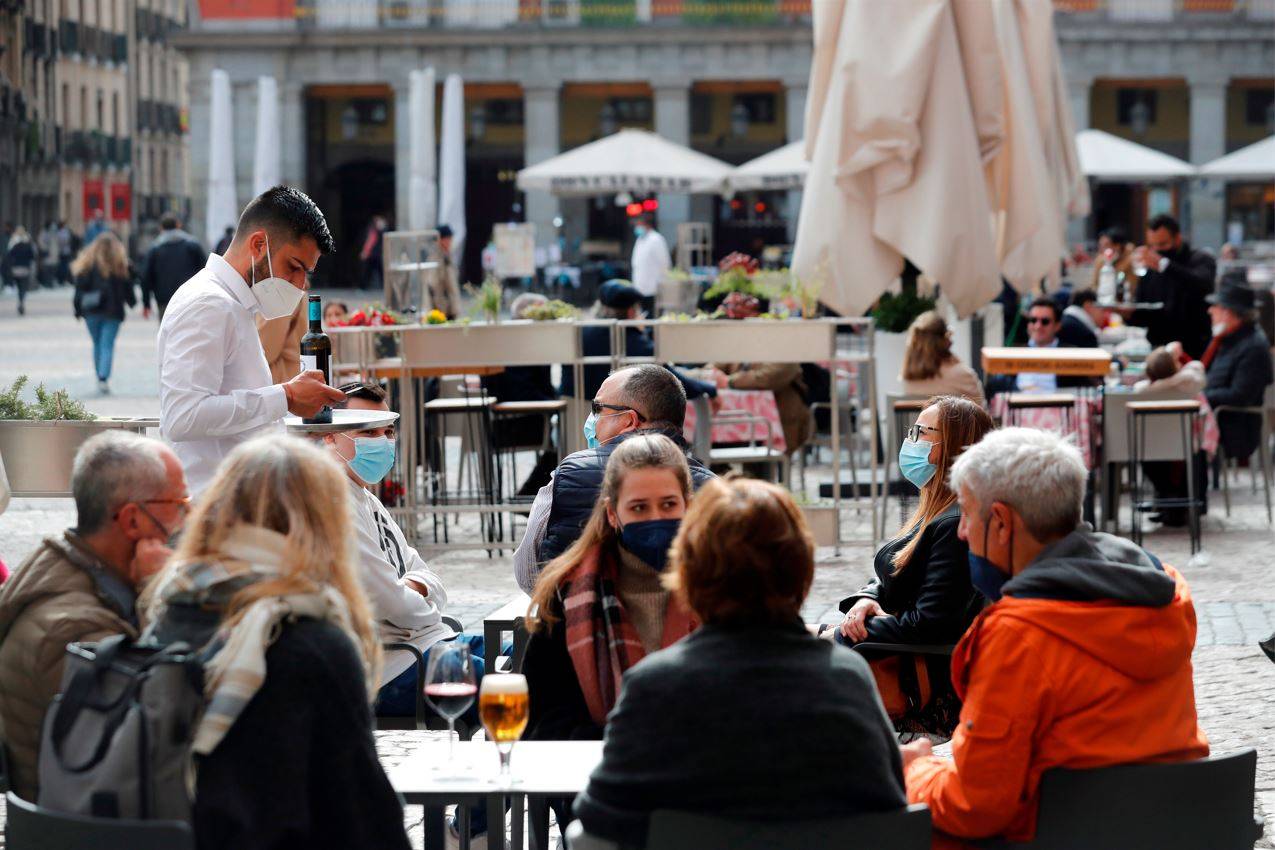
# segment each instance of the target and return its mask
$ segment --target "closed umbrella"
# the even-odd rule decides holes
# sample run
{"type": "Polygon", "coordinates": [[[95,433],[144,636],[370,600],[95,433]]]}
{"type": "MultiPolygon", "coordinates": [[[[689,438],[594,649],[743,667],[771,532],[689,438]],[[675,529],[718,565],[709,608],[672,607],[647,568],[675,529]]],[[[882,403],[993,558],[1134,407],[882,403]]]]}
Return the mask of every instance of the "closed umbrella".
{"type": "Polygon", "coordinates": [[[258,77],[258,95],[256,137],[253,178],[253,192],[258,195],[281,182],[281,134],[278,89],[276,80],[272,77],[258,77]]]}
{"type": "Polygon", "coordinates": [[[1261,181],[1275,179],[1275,135],[1212,161],[1200,167],[1198,176],[1228,180],[1242,180],[1261,181]]]}
{"type": "Polygon", "coordinates": [[[437,198],[435,124],[435,70],[431,67],[421,71],[412,71],[409,77],[409,93],[410,161],[408,222],[410,230],[425,230],[434,228],[437,223],[437,198]]]}
{"type": "Polygon", "coordinates": [[[581,196],[614,194],[622,192],[645,193],[672,192],[683,194],[723,192],[732,169],[727,163],[668,140],[654,133],[636,129],[622,129],[616,133],[583,145],[521,170],[517,176],[517,186],[521,191],[542,190],[558,195],[581,196]]]}
{"type": "Polygon", "coordinates": [[[226,227],[234,226],[237,221],[239,209],[236,197],[231,92],[229,77],[225,71],[216,68],[211,74],[210,145],[205,231],[206,244],[215,245],[226,227]]]}
{"type": "Polygon", "coordinates": [[[453,232],[451,256],[458,266],[466,233],[465,208],[465,151],[464,92],[462,78],[456,74],[449,74],[444,83],[441,148],[439,159],[439,169],[441,174],[438,209],[438,223],[449,225],[453,232]]]}

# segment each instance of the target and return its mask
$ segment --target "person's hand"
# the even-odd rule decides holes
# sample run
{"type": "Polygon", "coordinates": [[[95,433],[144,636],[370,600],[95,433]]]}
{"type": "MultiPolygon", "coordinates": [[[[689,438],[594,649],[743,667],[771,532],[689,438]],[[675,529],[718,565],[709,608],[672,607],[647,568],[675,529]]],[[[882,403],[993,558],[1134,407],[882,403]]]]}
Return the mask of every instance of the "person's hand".
{"type": "Polygon", "coordinates": [[[410,588],[418,593],[423,597],[428,598],[429,594],[428,586],[416,579],[408,578],[403,581],[410,588]]]}
{"type": "Polygon", "coordinates": [[[290,413],[305,418],[312,417],[320,411],[323,406],[332,404],[346,398],[344,393],[327,385],[323,379],[323,373],[318,370],[302,371],[290,381],[283,385],[287,401],[287,408],[290,413]]]}
{"type": "Polygon", "coordinates": [[[152,311],[150,307],[143,307],[142,312],[143,319],[149,319],[152,311]]]}
{"type": "Polygon", "coordinates": [[[840,628],[841,634],[852,641],[857,642],[865,640],[868,636],[866,625],[867,618],[877,616],[883,616],[885,612],[875,599],[863,598],[858,600],[846,614],[840,628]]]}
{"type": "Polygon", "coordinates": [[[1172,341],[1165,346],[1167,352],[1175,358],[1175,360],[1181,360],[1184,353],[1181,343],[1178,341],[1172,341]]]}
{"type": "Polygon", "coordinates": [[[719,389],[729,388],[729,376],[720,370],[714,368],[712,374],[712,379],[719,389]]]}
{"type": "Polygon", "coordinates": [[[1137,262],[1140,254],[1142,264],[1148,269],[1156,271],[1163,256],[1152,248],[1145,245],[1135,249],[1135,262],[1137,262]]]}
{"type": "Polygon", "coordinates": [[[163,541],[152,538],[145,538],[138,541],[133,558],[128,569],[128,576],[130,581],[135,588],[141,588],[148,579],[163,569],[173,552],[163,541]]]}
{"type": "Polygon", "coordinates": [[[900,745],[900,751],[903,769],[906,772],[910,764],[919,758],[926,757],[932,755],[932,743],[929,738],[921,737],[907,744],[900,745]]]}

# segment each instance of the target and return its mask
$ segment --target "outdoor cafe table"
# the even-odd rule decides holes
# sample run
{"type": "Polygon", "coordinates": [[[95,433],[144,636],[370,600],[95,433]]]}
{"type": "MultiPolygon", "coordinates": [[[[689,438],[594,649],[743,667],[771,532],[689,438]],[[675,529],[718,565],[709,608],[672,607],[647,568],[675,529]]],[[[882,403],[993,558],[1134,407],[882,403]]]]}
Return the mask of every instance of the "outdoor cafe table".
{"type": "MultiPolygon", "coordinates": [[[[770,447],[779,452],[786,452],[786,445],[774,392],[769,390],[739,390],[728,388],[722,388],[717,391],[722,410],[713,417],[711,441],[714,445],[746,443],[769,440],[770,447]],[[748,416],[732,418],[731,412],[742,412],[748,416]],[[766,425],[756,422],[763,419],[766,425]]],[[[692,405],[687,405],[684,423],[684,437],[693,444],[697,417],[696,408],[692,405]]]]}
{"type": "MultiPolygon", "coordinates": [[[[506,795],[515,798],[512,839],[513,850],[523,850],[522,803],[529,797],[571,796],[583,790],[594,767],[601,761],[603,743],[599,741],[525,741],[514,745],[511,761],[512,785],[498,784],[499,758],[495,744],[487,741],[459,741],[455,743],[455,761],[451,766],[446,763],[448,749],[445,740],[421,748],[387,772],[391,784],[407,803],[425,806],[424,845],[428,848],[444,847],[444,809],[449,804],[481,804],[491,795],[506,795]]],[[[499,820],[488,824],[492,830],[499,830],[499,820]]]]}

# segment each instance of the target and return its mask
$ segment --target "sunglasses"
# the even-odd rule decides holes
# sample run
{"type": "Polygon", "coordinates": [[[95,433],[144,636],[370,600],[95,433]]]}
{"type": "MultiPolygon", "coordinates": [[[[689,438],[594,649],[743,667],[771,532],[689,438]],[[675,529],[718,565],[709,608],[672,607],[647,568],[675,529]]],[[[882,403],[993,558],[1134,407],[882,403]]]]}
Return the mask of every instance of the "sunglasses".
{"type": "Polygon", "coordinates": [[[608,404],[593,400],[590,403],[592,414],[596,416],[602,415],[603,410],[610,410],[619,413],[633,411],[641,421],[645,421],[645,418],[638,410],[629,406],[608,404]]]}
{"type": "Polygon", "coordinates": [[[914,423],[908,430],[906,434],[907,439],[917,443],[924,434],[930,433],[939,434],[939,429],[914,423]]]}
{"type": "Polygon", "coordinates": [[[1031,325],[1036,324],[1046,324],[1046,325],[1054,323],[1054,319],[1051,317],[1028,317],[1027,324],[1031,325]]]}

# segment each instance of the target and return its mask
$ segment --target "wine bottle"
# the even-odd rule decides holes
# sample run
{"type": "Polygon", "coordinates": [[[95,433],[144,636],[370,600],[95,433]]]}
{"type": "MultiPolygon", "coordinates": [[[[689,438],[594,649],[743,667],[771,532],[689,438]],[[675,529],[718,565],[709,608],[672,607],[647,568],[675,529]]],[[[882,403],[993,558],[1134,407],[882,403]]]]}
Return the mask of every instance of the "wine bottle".
{"type": "MultiPolygon", "coordinates": [[[[311,294],[308,298],[308,331],[300,341],[300,359],[302,371],[318,370],[322,372],[325,383],[331,384],[330,360],[331,356],[331,339],[322,329],[322,312],[321,295],[311,294]]],[[[302,420],[308,424],[323,424],[332,422],[332,408],[326,405],[313,417],[302,420]]]]}

